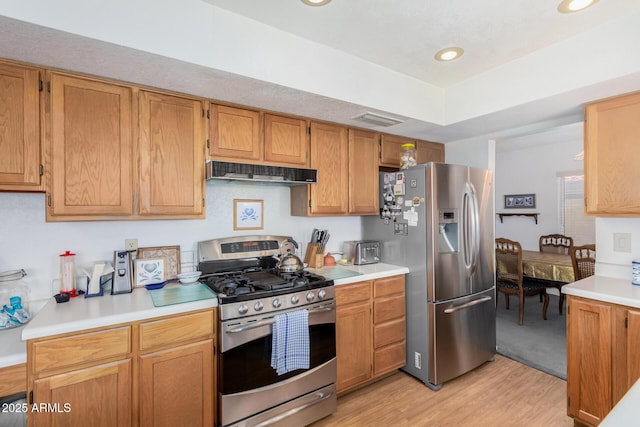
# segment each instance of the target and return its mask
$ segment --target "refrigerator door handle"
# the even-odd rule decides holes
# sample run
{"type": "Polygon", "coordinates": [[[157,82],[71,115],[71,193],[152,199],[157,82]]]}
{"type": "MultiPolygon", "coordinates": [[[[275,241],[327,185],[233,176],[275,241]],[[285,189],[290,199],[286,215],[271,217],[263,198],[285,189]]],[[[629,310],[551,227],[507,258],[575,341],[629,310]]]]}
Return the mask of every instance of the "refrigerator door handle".
{"type": "Polygon", "coordinates": [[[471,301],[464,304],[446,309],[444,311],[445,314],[450,314],[473,306],[487,301],[491,301],[492,297],[486,296],[471,301]]]}
{"type": "Polygon", "coordinates": [[[476,269],[479,251],[479,244],[480,240],[479,231],[479,215],[477,198],[474,186],[470,183],[467,183],[463,199],[463,220],[464,228],[463,232],[464,246],[464,260],[466,268],[469,270],[469,276],[473,275],[476,269]]]}

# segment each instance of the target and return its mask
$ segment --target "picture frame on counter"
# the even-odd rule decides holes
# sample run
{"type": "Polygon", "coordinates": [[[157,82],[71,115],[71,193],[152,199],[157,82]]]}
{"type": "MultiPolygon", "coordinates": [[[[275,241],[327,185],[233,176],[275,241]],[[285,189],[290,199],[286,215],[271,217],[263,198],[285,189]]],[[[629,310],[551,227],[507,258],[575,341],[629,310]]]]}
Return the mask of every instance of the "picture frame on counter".
{"type": "Polygon", "coordinates": [[[509,209],[536,208],[536,194],[512,194],[510,195],[504,195],[504,205],[505,209],[509,209]]]}
{"type": "Polygon", "coordinates": [[[138,248],[137,259],[146,259],[165,258],[165,279],[170,280],[177,279],[177,275],[181,273],[180,245],[175,245],[173,246],[167,246],[145,247],[138,248]]]}
{"type": "Polygon", "coordinates": [[[234,219],[233,230],[263,230],[263,200],[239,199],[234,199],[234,219]]]}
{"type": "Polygon", "coordinates": [[[160,283],[165,281],[165,269],[166,259],[163,257],[160,258],[144,259],[136,259],[134,271],[135,275],[135,286],[140,287],[147,285],[160,283]]]}

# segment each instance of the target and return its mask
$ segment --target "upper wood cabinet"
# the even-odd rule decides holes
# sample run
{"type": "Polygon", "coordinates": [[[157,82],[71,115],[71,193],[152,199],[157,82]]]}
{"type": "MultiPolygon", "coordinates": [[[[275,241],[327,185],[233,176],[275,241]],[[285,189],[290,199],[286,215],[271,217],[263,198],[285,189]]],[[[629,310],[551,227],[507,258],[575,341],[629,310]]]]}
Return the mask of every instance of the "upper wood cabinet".
{"type": "Polygon", "coordinates": [[[47,170],[49,174],[47,220],[61,219],[56,217],[128,216],[133,214],[133,197],[132,94],[132,88],[125,86],[61,74],[49,71],[47,78],[50,86],[47,131],[49,138],[50,166],[47,170]]]}
{"type": "Polygon", "coordinates": [[[308,163],[309,151],[308,153],[307,123],[305,120],[266,113],[264,117],[265,128],[264,133],[264,161],[270,163],[288,165],[294,165],[300,167],[306,167],[308,163]]]}
{"type": "Polygon", "coordinates": [[[422,164],[430,162],[445,162],[444,149],[444,145],[440,143],[426,141],[416,140],[417,148],[417,163],[422,164]]]}
{"type": "Polygon", "coordinates": [[[203,100],[139,90],[134,87],[54,72],[47,74],[50,89],[46,134],[50,156],[47,217],[48,221],[172,218],[204,218],[204,158],[206,126],[203,100]]]}
{"type": "Polygon", "coordinates": [[[144,215],[183,215],[187,217],[204,217],[204,162],[205,120],[203,116],[204,106],[202,100],[144,91],[139,94],[139,191],[139,214],[144,215]]]}
{"type": "Polygon", "coordinates": [[[318,170],[318,181],[314,184],[295,186],[291,188],[291,214],[304,216],[311,215],[345,215],[348,211],[348,194],[349,190],[348,181],[348,133],[347,128],[341,126],[311,122],[311,128],[310,146],[311,168],[318,170]]]}
{"type": "Polygon", "coordinates": [[[378,167],[378,140],[379,136],[377,133],[364,131],[349,128],[349,213],[360,215],[375,215],[379,214],[379,190],[378,167]]]}
{"type": "Polygon", "coordinates": [[[401,147],[403,144],[412,143],[416,147],[417,155],[417,163],[422,164],[430,162],[444,162],[444,145],[440,143],[418,140],[392,135],[382,134],[380,144],[380,166],[388,167],[396,169],[400,167],[400,159],[401,147]]]}
{"type": "Polygon", "coordinates": [[[42,70],[35,68],[15,64],[0,62],[0,153],[0,190],[19,191],[44,191],[41,181],[41,173],[43,161],[41,155],[40,132],[40,91],[42,70]]]}
{"type": "Polygon", "coordinates": [[[586,104],[585,111],[584,154],[585,182],[585,214],[604,216],[640,216],[640,189],[636,184],[640,179],[640,170],[637,166],[636,158],[640,155],[640,91],[631,94],[586,104]]]}
{"type": "Polygon", "coordinates": [[[210,109],[211,113],[210,136],[211,140],[209,154],[214,159],[222,158],[230,161],[247,160],[258,163],[262,158],[262,125],[260,112],[215,104],[211,104],[210,109]]]}
{"type": "Polygon", "coordinates": [[[215,104],[211,104],[212,118],[211,122],[210,135],[211,140],[209,154],[212,159],[234,162],[240,162],[301,167],[307,167],[309,163],[309,142],[307,134],[307,120],[215,104]]]}

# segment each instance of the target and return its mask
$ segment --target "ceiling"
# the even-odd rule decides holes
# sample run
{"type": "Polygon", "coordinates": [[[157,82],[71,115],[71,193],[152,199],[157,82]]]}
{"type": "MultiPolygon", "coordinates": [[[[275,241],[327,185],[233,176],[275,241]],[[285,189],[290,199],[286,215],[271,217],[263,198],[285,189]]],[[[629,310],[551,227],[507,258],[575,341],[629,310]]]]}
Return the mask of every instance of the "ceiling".
{"type": "Polygon", "coordinates": [[[308,7],[299,0],[116,0],[88,4],[83,0],[2,0],[0,8],[0,58],[8,58],[207,97],[211,99],[421,139],[445,142],[495,139],[500,144],[508,142],[556,143],[559,136],[550,130],[558,128],[562,139],[581,139],[582,104],[585,102],[640,89],[640,51],[634,45],[640,37],[640,0],[599,0],[593,7],[574,14],[557,13],[558,0],[363,0],[333,0],[324,7],[308,7]],[[404,122],[388,127],[369,125],[352,119],[366,111],[399,119],[404,122]],[[457,45],[466,50],[461,58],[446,64],[432,58],[440,48],[457,45]]]}
{"type": "Polygon", "coordinates": [[[308,7],[298,0],[202,0],[208,3],[301,37],[338,50],[440,87],[449,86],[563,40],[618,17],[639,6],[638,0],[602,0],[590,8],[574,14],[562,14],[557,11],[558,0],[485,0],[481,1],[457,0],[334,0],[322,7],[308,7]],[[465,52],[459,60],[448,63],[434,61],[434,53],[447,46],[461,46],[465,52]]]}

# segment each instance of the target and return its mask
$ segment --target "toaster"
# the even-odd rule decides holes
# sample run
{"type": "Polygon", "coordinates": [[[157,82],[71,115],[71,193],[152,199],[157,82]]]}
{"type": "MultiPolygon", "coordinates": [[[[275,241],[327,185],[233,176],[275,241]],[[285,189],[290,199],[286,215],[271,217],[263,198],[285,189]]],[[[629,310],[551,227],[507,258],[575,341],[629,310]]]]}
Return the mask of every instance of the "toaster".
{"type": "Polygon", "coordinates": [[[378,241],[366,240],[359,240],[357,241],[345,241],[343,245],[343,257],[349,262],[351,262],[355,265],[372,264],[380,262],[380,244],[378,241]]]}

